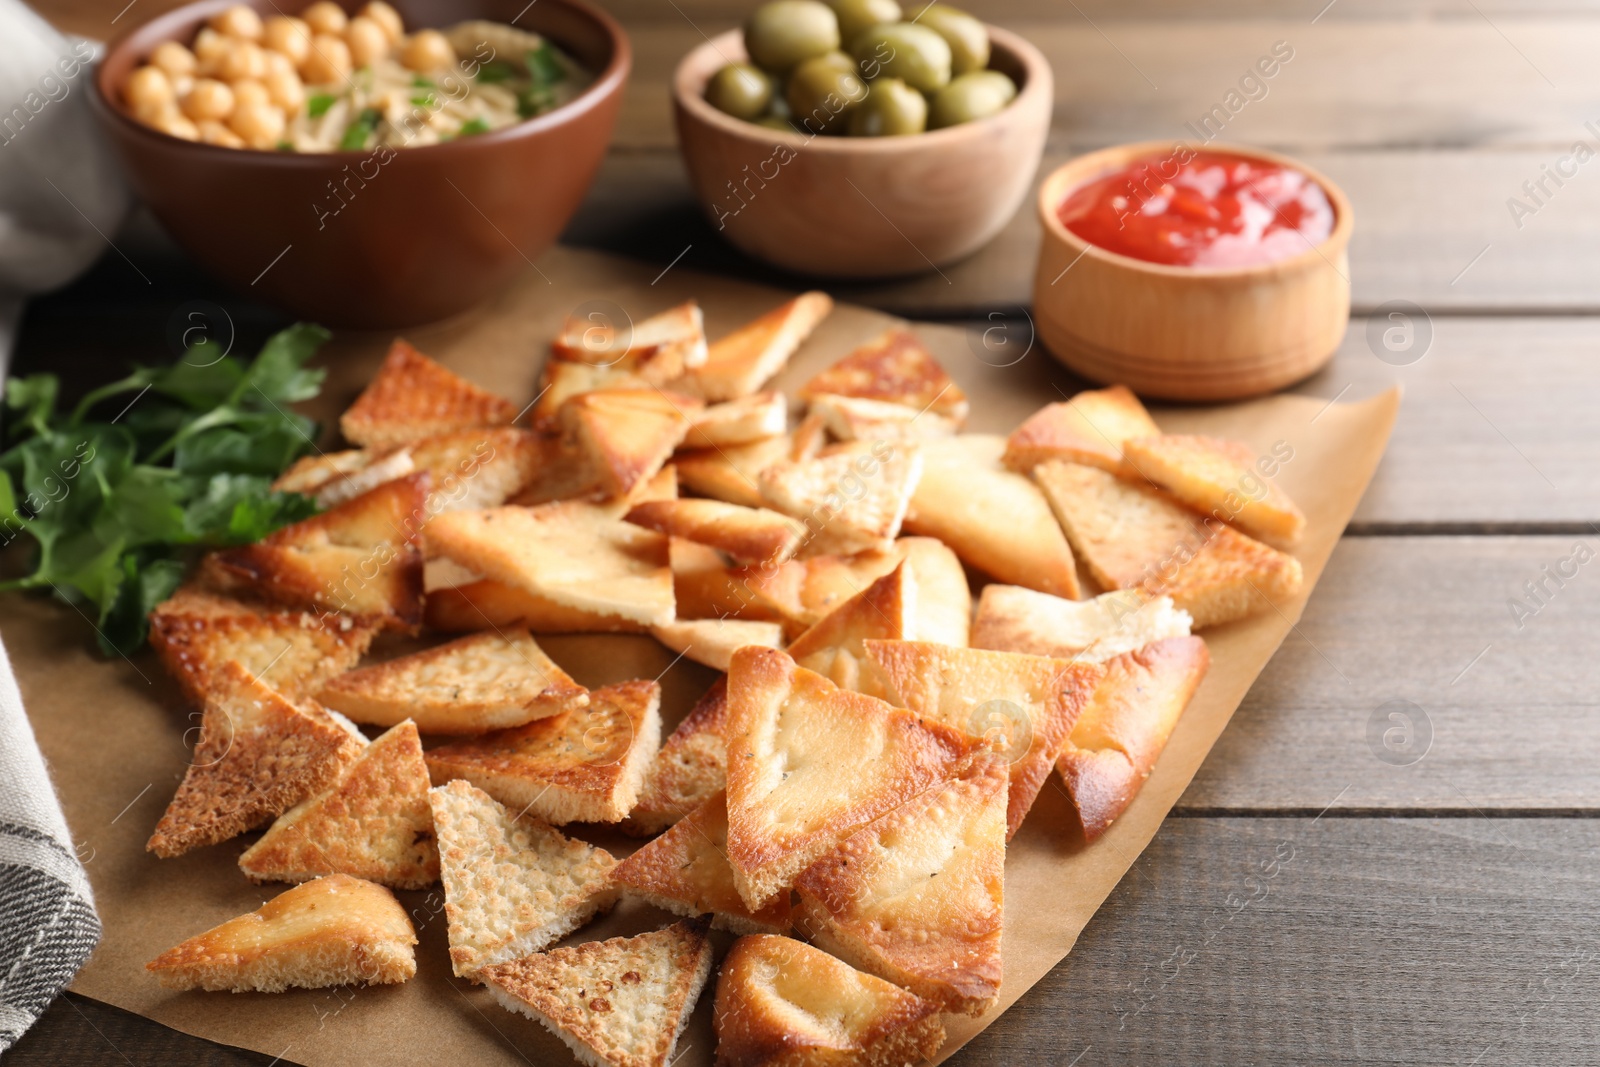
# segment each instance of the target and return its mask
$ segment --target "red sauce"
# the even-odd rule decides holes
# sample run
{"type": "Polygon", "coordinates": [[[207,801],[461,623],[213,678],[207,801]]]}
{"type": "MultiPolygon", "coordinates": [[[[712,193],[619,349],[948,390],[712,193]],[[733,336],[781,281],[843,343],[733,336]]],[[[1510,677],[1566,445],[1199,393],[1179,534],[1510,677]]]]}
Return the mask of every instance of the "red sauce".
{"type": "Polygon", "coordinates": [[[1209,268],[1233,268],[1266,264],[1299,255],[1327,239],[1334,226],[1334,211],[1321,185],[1299,170],[1231,154],[1180,149],[1168,154],[1149,156],[1072,191],[1058,209],[1060,220],[1072,233],[1107,251],[1154,263],[1209,268]]]}

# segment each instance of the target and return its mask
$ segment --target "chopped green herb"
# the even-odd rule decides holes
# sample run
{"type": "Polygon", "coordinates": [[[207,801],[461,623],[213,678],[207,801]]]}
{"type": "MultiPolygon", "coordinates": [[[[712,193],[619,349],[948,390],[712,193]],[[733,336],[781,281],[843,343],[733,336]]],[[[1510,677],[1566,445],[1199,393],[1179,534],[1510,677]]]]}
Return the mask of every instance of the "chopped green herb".
{"type": "Polygon", "coordinates": [[[509,62],[502,60],[492,60],[481,65],[475,77],[477,81],[488,84],[495,84],[507,81],[516,75],[515,67],[509,62]]]}
{"type": "Polygon", "coordinates": [[[295,147],[293,143],[287,140],[280,140],[276,146],[276,150],[287,152],[295,152],[295,147]]]}
{"type": "Polygon", "coordinates": [[[487,121],[480,116],[472,119],[462,125],[458,132],[458,136],[469,136],[488,132],[490,127],[487,121]]]}
{"type": "Polygon", "coordinates": [[[420,74],[415,74],[412,79],[411,85],[416,88],[434,88],[435,86],[432,80],[420,74]]]}
{"type": "Polygon", "coordinates": [[[534,117],[552,109],[555,105],[554,95],[546,87],[530,85],[517,92],[517,110],[520,118],[526,119],[534,117]]]}
{"type": "Polygon", "coordinates": [[[310,97],[307,106],[307,114],[313,118],[319,118],[326,114],[337,99],[335,95],[327,93],[316,93],[310,97]]]}
{"type": "Polygon", "coordinates": [[[414,106],[424,108],[431,109],[436,106],[434,94],[429,93],[412,96],[411,102],[414,106]]]}
{"type": "Polygon", "coordinates": [[[546,86],[565,80],[566,73],[555,53],[548,43],[542,43],[540,47],[526,53],[525,61],[528,72],[535,84],[546,86]]]}
{"type": "Polygon", "coordinates": [[[365,147],[368,140],[374,133],[381,118],[380,114],[376,109],[368,108],[362,110],[346,129],[339,146],[340,150],[348,151],[359,150],[365,147]]]}
{"type": "Polygon", "coordinates": [[[275,335],[249,364],[218,351],[215,344],[197,345],[171,367],[137,367],[128,377],[90,392],[70,413],[57,412],[58,380],[54,375],[35,375],[7,383],[8,449],[0,453],[0,547],[26,533],[36,543],[32,574],[0,584],[5,589],[51,589],[62,598],[97,609],[101,649],[129,653],[145,642],[147,612],[182,580],[184,548],[249,543],[316,512],[310,497],[271,490],[274,477],[311,447],[316,424],[286,407],[317,395],[325,373],[304,366],[329,335],[320,327],[301,324],[275,335]],[[115,398],[104,410],[115,413],[109,422],[89,421],[89,414],[115,398]]]}

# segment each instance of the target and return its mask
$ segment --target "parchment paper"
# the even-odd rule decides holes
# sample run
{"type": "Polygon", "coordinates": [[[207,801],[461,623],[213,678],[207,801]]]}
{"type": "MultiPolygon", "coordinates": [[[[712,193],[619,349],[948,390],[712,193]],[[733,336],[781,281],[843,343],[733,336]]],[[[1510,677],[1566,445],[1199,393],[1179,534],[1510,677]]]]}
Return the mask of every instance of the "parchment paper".
{"type": "MultiPolygon", "coordinates": [[[[184,771],[198,719],[147,652],[130,661],[97,659],[88,623],[71,609],[45,600],[8,596],[0,605],[0,626],[104,918],[105,940],[72,988],[189,1033],[308,1065],[571,1062],[571,1054],[537,1024],[499,1008],[479,989],[449,975],[441,891],[401,893],[419,931],[418,976],[405,986],[266,994],[176,993],[164,991],[142,966],[170,945],[262,903],[286,887],[250,885],[234,865],[253,835],[164,862],[145,852],[144,842],[184,771]]],[[[1107,835],[1089,848],[1062,832],[1069,806],[1054,775],[1007,854],[1005,978],[998,1008],[980,1020],[947,1017],[946,1057],[984,1028],[1065,956],[1099,905],[1159,828],[1254,680],[1301,614],[1303,599],[1245,621],[1205,631],[1213,666],[1140,795],[1107,835]]],[[[558,247],[494,302],[453,322],[406,334],[419,348],[488,388],[531,401],[548,340],[568,313],[597,300],[639,319],[689,297],[701,300],[713,338],[778,303],[785,294],[738,283],[558,247]]],[[[1243,439],[1263,453],[1282,440],[1295,451],[1278,478],[1310,518],[1300,552],[1310,593],[1382,455],[1400,399],[1393,390],[1366,401],[1327,406],[1320,400],[1283,396],[1237,406],[1155,412],[1165,430],[1213,432],[1243,439]]],[[[1038,407],[1080,387],[1020,330],[921,326],[918,332],[972,399],[971,431],[1006,433],[1038,407]]],[[[550,654],[585,685],[662,675],[667,726],[674,725],[715,675],[673,656],[646,637],[542,637],[550,654]]],[[[896,320],[861,308],[840,307],[796,358],[778,383],[789,388],[896,320]]],[[[326,353],[331,379],[311,413],[331,421],[371,376],[391,338],[345,334],[326,353]]],[[[711,1063],[710,985],[679,1047],[683,1067],[711,1063]]],[[[669,921],[650,907],[625,905],[578,939],[637,932],[669,921]]],[[[623,853],[633,846],[626,838],[602,833],[583,835],[623,853]]]]}

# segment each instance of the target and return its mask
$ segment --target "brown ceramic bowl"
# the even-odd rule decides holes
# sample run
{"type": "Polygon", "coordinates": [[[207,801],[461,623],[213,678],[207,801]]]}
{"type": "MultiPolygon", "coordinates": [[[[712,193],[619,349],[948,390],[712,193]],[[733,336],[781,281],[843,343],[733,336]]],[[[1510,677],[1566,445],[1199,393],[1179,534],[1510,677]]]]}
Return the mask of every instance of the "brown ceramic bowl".
{"type": "Polygon", "coordinates": [[[915,135],[877,138],[816,137],[765,128],[719,112],[704,99],[707,82],[725,63],[746,61],[741,32],[732,31],[700,45],[680,62],[673,83],[676,123],[681,150],[698,198],[711,221],[737,247],[756,258],[802,274],[841,278],[877,278],[926,272],[967,256],[991,240],[1015,214],[1031,186],[1048,134],[1053,98],[1052,74],[1044,56],[1023,38],[990,25],[993,67],[1015,80],[1020,93],[1006,109],[988,119],[915,135]]]}
{"type": "MultiPolygon", "coordinates": [[[[393,0],[409,28],[437,27],[476,17],[506,23],[546,35],[597,76],[581,96],[557,109],[513,126],[443,144],[393,150],[380,165],[375,151],[302,154],[231,149],[176,139],[135,122],[121,104],[119,89],[131,71],[163,40],[189,41],[207,18],[239,0],[201,0],[158,17],[111,43],[95,77],[94,109],[118,152],[135,190],[184,249],[237,288],[283,306],[297,316],[330,325],[389,328],[439,320],[480,302],[554,243],[591,184],[611,136],[631,62],[631,47],[621,27],[606,13],[582,0],[393,0]]],[[[242,0],[265,15],[278,13],[274,0],[242,0]]]]}
{"type": "Polygon", "coordinates": [[[1214,401],[1239,399],[1275,391],[1308,377],[1332,358],[1345,333],[1350,309],[1348,246],[1354,216],[1347,197],[1332,181],[1302,163],[1274,153],[1232,145],[1207,144],[1206,149],[1298,169],[1322,186],[1336,214],[1333,231],[1321,244],[1292,257],[1263,265],[1232,268],[1202,268],[1165,265],[1128,257],[1088,243],[1060,222],[1059,207],[1073,190],[1140,159],[1176,151],[1173,142],[1143,142],[1096,151],[1071,160],[1043,180],[1037,202],[1043,233],[1034,289],[1034,315],[1040,339],[1061,362],[1093,381],[1125,384],[1143,395],[1182,401],[1214,401]]]}

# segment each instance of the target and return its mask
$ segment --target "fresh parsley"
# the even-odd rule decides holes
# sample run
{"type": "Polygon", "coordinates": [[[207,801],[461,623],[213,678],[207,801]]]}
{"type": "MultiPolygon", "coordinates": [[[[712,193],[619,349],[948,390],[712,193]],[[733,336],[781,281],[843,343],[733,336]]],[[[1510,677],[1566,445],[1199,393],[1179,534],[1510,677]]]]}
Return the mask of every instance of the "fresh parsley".
{"type": "Polygon", "coordinates": [[[127,377],[92,391],[69,412],[58,412],[59,380],[52,374],[37,374],[7,382],[5,434],[0,447],[0,549],[25,534],[34,542],[32,572],[0,584],[0,589],[49,589],[70,602],[94,606],[102,650],[129,653],[145,642],[148,612],[180,584],[186,548],[250,543],[316,512],[311,497],[271,490],[272,480],[289,464],[312,449],[317,424],[287,407],[317,395],[326,372],[305,365],[330,334],[319,326],[300,324],[278,333],[247,363],[221,352],[214,343],[201,343],[170,367],[138,367],[127,377]],[[104,412],[108,422],[90,416],[104,412]]]}
{"type": "Polygon", "coordinates": [[[458,132],[458,136],[471,136],[487,132],[490,128],[489,124],[482,116],[472,118],[472,119],[461,125],[458,132]]]}
{"type": "Polygon", "coordinates": [[[548,43],[542,43],[538,48],[527,52],[525,58],[526,67],[531,78],[536,85],[549,86],[565,79],[565,71],[555,53],[548,43]]]}
{"type": "Polygon", "coordinates": [[[340,150],[349,151],[359,150],[365,147],[368,140],[375,132],[381,118],[380,114],[376,109],[366,108],[361,111],[345,130],[339,145],[340,150]]]}
{"type": "Polygon", "coordinates": [[[503,60],[491,60],[480,65],[475,77],[476,81],[487,84],[496,84],[504,82],[514,77],[517,72],[512,64],[503,60]]]}
{"type": "Polygon", "coordinates": [[[317,118],[324,116],[336,101],[336,96],[328,93],[315,93],[309,99],[307,105],[307,112],[310,117],[317,118]]]}

